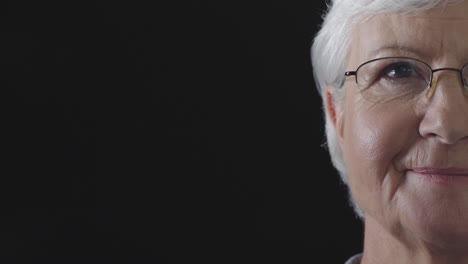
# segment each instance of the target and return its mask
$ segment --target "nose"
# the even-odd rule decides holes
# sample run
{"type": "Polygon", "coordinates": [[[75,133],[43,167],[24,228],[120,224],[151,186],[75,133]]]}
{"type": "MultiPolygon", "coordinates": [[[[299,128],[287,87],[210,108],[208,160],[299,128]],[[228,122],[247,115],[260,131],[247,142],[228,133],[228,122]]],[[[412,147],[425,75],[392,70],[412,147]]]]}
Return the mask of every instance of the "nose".
{"type": "Polygon", "coordinates": [[[419,127],[419,134],[425,138],[433,138],[445,144],[454,144],[462,139],[468,138],[468,98],[464,90],[464,86],[460,83],[460,79],[455,76],[455,72],[446,71],[445,74],[439,73],[439,80],[434,79],[436,82],[432,96],[429,98],[425,113],[419,127]]]}

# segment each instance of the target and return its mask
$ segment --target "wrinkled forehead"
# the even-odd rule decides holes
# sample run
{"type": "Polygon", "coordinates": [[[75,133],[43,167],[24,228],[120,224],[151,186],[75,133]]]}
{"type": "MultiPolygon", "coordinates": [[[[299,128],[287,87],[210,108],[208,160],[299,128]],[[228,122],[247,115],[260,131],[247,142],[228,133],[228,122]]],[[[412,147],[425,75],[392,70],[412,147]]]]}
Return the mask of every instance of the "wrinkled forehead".
{"type": "Polygon", "coordinates": [[[437,62],[454,64],[458,65],[446,65],[444,66],[459,67],[468,61],[468,1],[458,4],[430,10],[423,13],[415,14],[384,14],[376,15],[361,23],[356,24],[353,32],[349,65],[355,67],[364,62],[375,58],[389,56],[405,56],[417,58],[425,61],[431,64],[437,62]]]}

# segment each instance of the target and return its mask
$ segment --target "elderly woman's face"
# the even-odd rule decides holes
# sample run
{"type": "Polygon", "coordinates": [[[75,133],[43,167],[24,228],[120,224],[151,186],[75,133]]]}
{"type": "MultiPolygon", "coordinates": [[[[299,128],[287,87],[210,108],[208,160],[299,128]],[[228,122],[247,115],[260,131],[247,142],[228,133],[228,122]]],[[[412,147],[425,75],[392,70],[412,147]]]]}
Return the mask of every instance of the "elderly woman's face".
{"type": "MultiPolygon", "coordinates": [[[[410,241],[422,240],[427,242],[448,243],[460,241],[468,242],[468,97],[464,94],[459,72],[450,69],[434,72],[435,88],[432,94],[426,93],[416,100],[394,103],[376,103],[363,98],[353,78],[348,78],[345,84],[346,93],[344,103],[336,108],[338,114],[335,122],[345,163],[348,169],[351,190],[354,198],[366,214],[366,221],[372,221],[401,238],[410,241]]],[[[468,2],[437,9],[417,15],[379,15],[358,26],[354,34],[347,70],[354,70],[364,62],[380,57],[401,56],[414,58],[424,61],[434,69],[446,67],[461,68],[468,60],[468,2]]]]}

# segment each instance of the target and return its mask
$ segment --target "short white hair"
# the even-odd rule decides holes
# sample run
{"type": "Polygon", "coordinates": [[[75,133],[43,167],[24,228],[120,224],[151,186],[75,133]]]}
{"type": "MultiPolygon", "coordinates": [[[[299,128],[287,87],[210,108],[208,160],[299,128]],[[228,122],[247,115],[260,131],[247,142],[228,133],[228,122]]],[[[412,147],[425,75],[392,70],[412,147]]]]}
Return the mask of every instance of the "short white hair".
{"type": "MultiPolygon", "coordinates": [[[[313,70],[316,85],[324,103],[325,97],[326,87],[330,85],[334,87],[333,91],[333,104],[341,103],[344,93],[342,88],[344,80],[344,74],[351,42],[351,36],[356,24],[361,23],[373,16],[380,14],[401,13],[410,14],[423,12],[433,8],[461,1],[457,0],[331,0],[327,3],[328,9],[323,17],[323,23],[314,40],[311,50],[311,54],[313,70]]],[[[324,108],[326,134],[328,150],[333,164],[339,173],[344,184],[348,187],[348,177],[346,167],[344,163],[336,132],[325,107],[324,108]]],[[[364,218],[364,213],[354,201],[350,193],[349,195],[350,203],[357,215],[362,219],[364,218]]]]}

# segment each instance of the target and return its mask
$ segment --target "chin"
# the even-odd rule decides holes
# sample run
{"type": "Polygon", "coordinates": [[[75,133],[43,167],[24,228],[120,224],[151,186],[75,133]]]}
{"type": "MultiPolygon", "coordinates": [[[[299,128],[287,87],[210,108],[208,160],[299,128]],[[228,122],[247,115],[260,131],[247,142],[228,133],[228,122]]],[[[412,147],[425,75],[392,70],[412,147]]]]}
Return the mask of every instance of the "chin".
{"type": "Polygon", "coordinates": [[[408,219],[403,219],[403,228],[408,229],[406,233],[412,234],[413,237],[420,241],[424,241],[434,249],[445,250],[450,249],[459,250],[463,249],[465,253],[468,246],[468,214],[463,214],[461,215],[457,213],[455,208],[442,211],[433,210],[423,214],[407,214],[408,219]]]}

